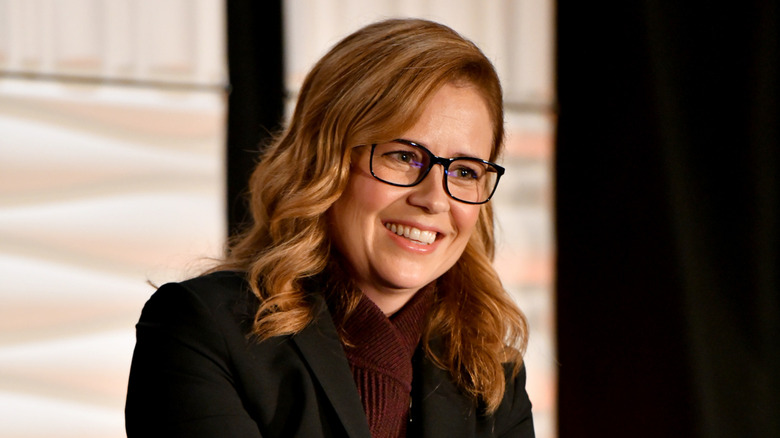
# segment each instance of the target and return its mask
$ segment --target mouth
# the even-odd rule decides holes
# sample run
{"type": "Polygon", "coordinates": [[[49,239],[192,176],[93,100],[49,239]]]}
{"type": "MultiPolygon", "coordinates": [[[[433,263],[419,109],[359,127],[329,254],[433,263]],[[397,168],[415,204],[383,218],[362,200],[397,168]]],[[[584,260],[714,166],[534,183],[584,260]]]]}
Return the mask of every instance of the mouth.
{"type": "Polygon", "coordinates": [[[385,223],[385,227],[392,232],[416,243],[428,245],[432,244],[436,239],[438,233],[434,231],[421,230],[417,228],[405,225],[390,223],[385,223]]]}

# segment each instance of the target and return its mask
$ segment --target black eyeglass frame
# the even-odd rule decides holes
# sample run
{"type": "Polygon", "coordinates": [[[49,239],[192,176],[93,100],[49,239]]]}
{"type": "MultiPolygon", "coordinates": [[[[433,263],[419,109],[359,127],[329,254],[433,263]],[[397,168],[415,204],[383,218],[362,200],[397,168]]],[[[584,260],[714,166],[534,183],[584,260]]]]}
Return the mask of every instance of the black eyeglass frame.
{"type": "Polygon", "coordinates": [[[445,191],[451,198],[463,203],[475,205],[480,205],[486,203],[491,199],[497,188],[501,177],[505,172],[505,168],[497,164],[474,157],[464,157],[448,158],[436,156],[432,152],[422,145],[409,140],[401,139],[394,139],[388,143],[395,142],[418,148],[425,152],[428,156],[429,160],[429,164],[427,168],[414,183],[408,184],[402,184],[390,182],[379,177],[374,173],[373,166],[374,153],[377,143],[371,145],[370,164],[370,172],[373,177],[380,181],[390,185],[401,187],[412,187],[421,183],[427,176],[434,165],[439,164],[444,168],[443,180],[445,191]],[[484,201],[479,202],[467,201],[453,196],[449,189],[448,180],[448,170],[451,164],[458,160],[465,160],[488,165],[494,167],[497,173],[495,183],[492,191],[484,201]]]}

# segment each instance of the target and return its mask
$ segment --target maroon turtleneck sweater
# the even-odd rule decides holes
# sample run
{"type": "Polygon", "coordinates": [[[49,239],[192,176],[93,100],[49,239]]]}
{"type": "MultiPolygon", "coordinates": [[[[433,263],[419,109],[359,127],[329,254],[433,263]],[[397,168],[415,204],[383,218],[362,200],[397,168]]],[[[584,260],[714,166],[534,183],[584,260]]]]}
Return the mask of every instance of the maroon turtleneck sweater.
{"type": "Polygon", "coordinates": [[[417,293],[405,306],[389,318],[367,297],[363,296],[355,311],[345,322],[343,327],[352,346],[345,346],[346,353],[367,417],[371,433],[373,438],[394,438],[405,437],[411,399],[412,369],[412,357],[420,339],[427,313],[433,301],[433,291],[429,288],[425,288],[417,293]]]}

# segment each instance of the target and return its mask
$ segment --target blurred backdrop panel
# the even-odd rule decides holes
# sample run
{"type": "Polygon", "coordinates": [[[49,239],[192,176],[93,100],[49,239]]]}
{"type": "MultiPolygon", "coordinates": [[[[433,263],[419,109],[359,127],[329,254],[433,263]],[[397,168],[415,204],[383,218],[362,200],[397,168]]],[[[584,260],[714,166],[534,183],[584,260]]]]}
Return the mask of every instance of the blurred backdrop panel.
{"type": "Polygon", "coordinates": [[[134,341],[134,325],[147,298],[155,290],[146,280],[158,284],[197,273],[204,257],[218,255],[226,233],[224,149],[226,84],[224,6],[220,0],[0,0],[0,437],[124,437],[123,404],[134,341]]]}
{"type": "Polygon", "coordinates": [[[777,2],[748,0],[729,6],[714,3],[646,0],[637,2],[612,2],[609,7],[580,2],[562,2],[558,8],[558,94],[560,106],[556,166],[558,254],[557,312],[560,365],[560,437],[780,437],[780,306],[778,217],[780,201],[778,115],[778,21],[780,14],[777,2]]]}

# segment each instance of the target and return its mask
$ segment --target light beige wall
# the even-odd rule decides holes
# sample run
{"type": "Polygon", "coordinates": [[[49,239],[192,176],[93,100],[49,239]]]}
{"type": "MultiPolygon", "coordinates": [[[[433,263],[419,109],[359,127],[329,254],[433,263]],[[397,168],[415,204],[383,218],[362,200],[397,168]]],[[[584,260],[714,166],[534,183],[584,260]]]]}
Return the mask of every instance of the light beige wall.
{"type": "Polygon", "coordinates": [[[224,16],[222,0],[0,0],[0,437],[124,437],[123,405],[134,338],[134,326],[143,304],[154,289],[145,283],[180,279],[195,271],[201,257],[218,254],[224,237],[224,173],[225,101],[224,16]]]}

